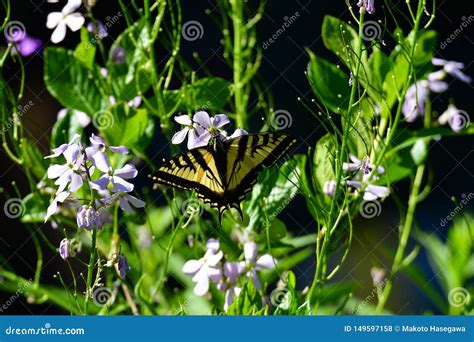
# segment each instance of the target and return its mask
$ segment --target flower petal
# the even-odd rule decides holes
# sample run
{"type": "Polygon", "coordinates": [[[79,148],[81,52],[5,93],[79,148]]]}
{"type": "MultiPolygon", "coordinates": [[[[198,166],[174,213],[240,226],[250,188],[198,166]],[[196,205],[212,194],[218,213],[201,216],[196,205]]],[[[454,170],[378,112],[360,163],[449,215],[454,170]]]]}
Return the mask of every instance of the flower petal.
{"type": "Polygon", "coordinates": [[[188,133],[190,129],[189,127],[186,127],[181,130],[175,133],[172,138],[171,140],[173,144],[180,144],[185,140],[188,133]]]}
{"type": "Polygon", "coordinates": [[[71,13],[73,14],[69,14],[65,19],[65,22],[67,25],[73,32],[77,31],[83,26],[85,22],[85,18],[79,13],[71,13]]]}
{"type": "Polygon", "coordinates": [[[183,114],[185,115],[175,116],[174,119],[175,121],[180,124],[184,126],[192,126],[192,122],[191,118],[187,115],[183,114]]]}
{"type": "Polygon", "coordinates": [[[130,205],[126,198],[122,196],[120,196],[119,199],[119,204],[121,209],[128,212],[133,212],[133,208],[130,205]]]}
{"type": "Polygon", "coordinates": [[[56,27],[60,22],[63,18],[63,14],[60,12],[51,12],[53,13],[49,13],[47,17],[47,21],[46,24],[47,28],[52,29],[56,27]]]}
{"type": "Polygon", "coordinates": [[[248,262],[254,263],[256,259],[258,252],[258,245],[254,242],[246,242],[244,245],[244,250],[245,260],[248,262]]]}
{"type": "Polygon", "coordinates": [[[128,194],[126,194],[125,197],[129,203],[130,202],[135,208],[140,208],[144,207],[146,203],[138,198],[128,194]]]}
{"type": "Polygon", "coordinates": [[[216,115],[212,118],[211,119],[212,126],[216,128],[220,128],[230,123],[230,120],[228,116],[224,114],[219,114],[217,115],[216,115]]]}
{"type": "Polygon", "coordinates": [[[195,275],[200,269],[203,265],[203,264],[202,260],[189,260],[183,265],[182,272],[187,275],[195,275]]]}
{"type": "Polygon", "coordinates": [[[60,42],[65,38],[66,32],[66,24],[62,19],[57,25],[51,37],[51,41],[56,44],[60,42]]]}
{"type": "Polygon", "coordinates": [[[102,172],[106,173],[110,171],[111,167],[106,154],[100,150],[96,150],[89,158],[90,158],[94,165],[98,169],[102,172]]]}
{"type": "Polygon", "coordinates": [[[113,176],[112,178],[111,176],[111,181],[114,187],[113,191],[118,192],[116,191],[125,192],[129,192],[133,191],[134,187],[134,185],[119,177],[115,176],[113,176]]]}
{"type": "Polygon", "coordinates": [[[257,259],[255,266],[255,269],[258,270],[272,269],[276,266],[276,262],[274,258],[269,254],[265,254],[263,255],[257,259]]]}
{"type": "Polygon", "coordinates": [[[67,165],[62,165],[54,164],[50,166],[49,167],[47,171],[47,177],[50,179],[54,179],[59,177],[65,173],[68,169],[67,165]]]}
{"type": "Polygon", "coordinates": [[[212,127],[211,120],[208,113],[204,111],[200,111],[193,115],[193,121],[198,124],[207,129],[211,127],[212,127]]]}
{"type": "Polygon", "coordinates": [[[62,12],[62,13],[67,14],[69,14],[73,12],[78,9],[81,5],[82,4],[82,0],[68,0],[68,3],[63,7],[62,12]]]}
{"type": "Polygon", "coordinates": [[[131,179],[136,177],[138,173],[137,169],[136,168],[133,164],[126,164],[124,167],[114,170],[114,176],[116,176],[120,177],[124,179],[131,179]]]}

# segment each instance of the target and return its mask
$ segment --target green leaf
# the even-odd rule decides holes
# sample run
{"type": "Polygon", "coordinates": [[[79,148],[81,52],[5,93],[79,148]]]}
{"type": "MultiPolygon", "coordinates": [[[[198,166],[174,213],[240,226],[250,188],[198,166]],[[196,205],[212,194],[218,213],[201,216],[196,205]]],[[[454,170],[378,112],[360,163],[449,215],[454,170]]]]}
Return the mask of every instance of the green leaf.
{"type": "Polygon", "coordinates": [[[319,190],[322,191],[325,181],[335,180],[335,173],[333,168],[336,148],[335,143],[335,138],[329,134],[325,134],[316,144],[314,153],[313,170],[313,176],[317,181],[318,186],[319,184],[319,190]]]}
{"type": "Polygon", "coordinates": [[[317,56],[310,51],[310,61],[307,68],[307,72],[313,91],[320,102],[334,112],[339,113],[346,112],[350,95],[349,78],[339,67],[317,56]]]}
{"type": "Polygon", "coordinates": [[[24,214],[21,218],[21,222],[26,223],[43,223],[46,215],[47,206],[41,198],[37,194],[31,193],[26,196],[22,201],[24,208],[24,214]]]}
{"type": "Polygon", "coordinates": [[[303,155],[297,155],[283,164],[278,169],[272,168],[265,170],[260,174],[258,183],[254,187],[250,199],[244,203],[247,212],[250,218],[249,227],[255,229],[266,225],[266,218],[270,223],[290,203],[297,194],[298,190],[295,184],[299,184],[300,171],[306,157],[303,155]]]}
{"type": "Polygon", "coordinates": [[[369,58],[368,62],[369,68],[369,73],[370,87],[367,87],[367,90],[372,99],[378,102],[384,98],[383,88],[383,84],[389,70],[389,61],[388,56],[384,53],[379,45],[374,45],[372,53],[369,58]]]}
{"type": "Polygon", "coordinates": [[[243,287],[239,295],[235,300],[233,304],[229,306],[227,313],[230,315],[258,315],[263,313],[264,309],[261,309],[262,305],[262,300],[260,295],[255,287],[253,283],[252,278],[249,277],[246,283],[243,287]]]}
{"type": "Polygon", "coordinates": [[[171,114],[178,111],[185,111],[189,110],[193,111],[201,109],[212,110],[218,111],[223,109],[228,102],[231,94],[230,91],[230,84],[227,80],[217,77],[206,77],[198,80],[191,84],[189,84],[178,90],[172,90],[164,91],[162,95],[162,105],[159,104],[156,97],[149,100],[157,108],[164,107],[166,113],[171,114]]]}
{"type": "Polygon", "coordinates": [[[426,63],[431,69],[431,62],[435,49],[437,42],[437,35],[436,31],[432,30],[423,30],[418,33],[417,40],[417,44],[416,44],[414,53],[413,60],[415,66],[424,66],[426,63]]]}
{"type": "Polygon", "coordinates": [[[358,107],[353,111],[350,123],[343,120],[344,124],[349,124],[351,127],[349,138],[349,147],[352,153],[358,156],[364,156],[370,154],[370,143],[375,139],[372,125],[372,121],[376,111],[367,98],[364,98],[358,102],[358,107]]]}
{"type": "MultiPolygon", "coordinates": [[[[146,132],[148,125],[148,112],[144,109],[138,109],[132,108],[127,105],[122,103],[111,107],[107,110],[94,117],[94,122],[99,123],[99,129],[106,139],[108,143],[115,146],[122,145],[133,149],[137,143],[142,139],[146,132]],[[106,123],[101,127],[100,125],[101,119],[106,123]]],[[[144,148],[146,146],[140,146],[140,148],[144,148]]]]}
{"type": "Polygon", "coordinates": [[[150,38],[150,33],[143,19],[125,30],[117,39],[113,44],[110,50],[107,65],[109,79],[113,80],[112,84],[114,95],[117,100],[128,101],[140,94],[146,92],[149,88],[151,84],[151,76],[152,68],[150,58],[150,49],[153,48],[153,43],[150,38]],[[114,58],[114,51],[117,49],[123,49],[125,54],[125,61],[121,64],[116,62],[114,58]]]}
{"type": "Polygon", "coordinates": [[[81,42],[77,46],[74,53],[76,58],[87,68],[92,70],[94,65],[94,61],[96,50],[96,46],[92,42],[88,30],[82,26],[81,31],[81,42]]]}
{"type": "MultiPolygon", "coordinates": [[[[357,62],[356,54],[359,48],[359,43],[358,34],[352,26],[337,18],[327,15],[324,18],[322,28],[322,33],[321,33],[325,47],[337,55],[345,65],[352,69],[354,68],[357,62]]],[[[363,63],[366,58],[364,53],[362,59],[363,63]]]]}
{"type": "Polygon", "coordinates": [[[402,50],[402,47],[398,45],[394,49],[388,60],[389,70],[386,76],[382,87],[384,92],[385,98],[385,102],[387,103],[387,107],[390,108],[393,106],[408,78],[410,68],[410,64],[406,56],[402,50]]]}
{"type": "Polygon", "coordinates": [[[75,109],[86,113],[92,115],[100,110],[102,100],[101,95],[93,77],[90,77],[88,70],[76,59],[73,52],[62,48],[49,47],[45,49],[44,55],[45,63],[44,78],[48,91],[64,106],[70,109],[75,109]]]}
{"type": "Polygon", "coordinates": [[[51,136],[50,145],[52,149],[70,141],[75,134],[81,135],[83,133],[83,129],[80,124],[78,120],[76,115],[74,114],[75,110],[68,110],[65,116],[56,122],[53,127],[51,136]]]}
{"type": "Polygon", "coordinates": [[[30,170],[37,179],[41,179],[45,176],[48,166],[48,161],[44,159],[44,155],[42,151],[38,147],[35,143],[25,138],[21,142],[21,147],[23,151],[23,155],[24,165],[25,169],[30,170]]]}

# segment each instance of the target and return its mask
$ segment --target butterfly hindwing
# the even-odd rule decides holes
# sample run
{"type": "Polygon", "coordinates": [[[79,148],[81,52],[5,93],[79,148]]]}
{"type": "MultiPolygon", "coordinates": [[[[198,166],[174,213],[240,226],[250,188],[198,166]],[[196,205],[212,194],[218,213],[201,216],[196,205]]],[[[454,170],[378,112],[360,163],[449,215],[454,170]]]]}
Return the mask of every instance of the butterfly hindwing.
{"type": "Polygon", "coordinates": [[[273,133],[262,133],[246,135],[224,141],[217,141],[215,145],[190,150],[167,161],[164,165],[157,169],[153,175],[153,180],[159,183],[173,186],[187,190],[195,190],[203,201],[219,209],[219,217],[226,209],[235,208],[240,212],[240,203],[251,190],[253,186],[257,181],[258,173],[265,167],[270,167],[296,143],[296,139],[285,135],[273,133]]]}
{"type": "Polygon", "coordinates": [[[227,161],[226,190],[226,199],[231,203],[238,203],[244,199],[247,194],[251,191],[253,186],[257,181],[258,173],[265,167],[270,167],[296,143],[296,139],[286,135],[269,133],[245,135],[229,141],[227,148],[227,153],[228,157],[227,161]]]}

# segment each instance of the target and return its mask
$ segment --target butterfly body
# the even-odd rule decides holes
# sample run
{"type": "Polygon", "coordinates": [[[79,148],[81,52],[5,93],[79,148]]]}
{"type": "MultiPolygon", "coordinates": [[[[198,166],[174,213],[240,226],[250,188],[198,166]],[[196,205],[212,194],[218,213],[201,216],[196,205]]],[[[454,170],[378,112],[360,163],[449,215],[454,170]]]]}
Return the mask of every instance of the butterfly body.
{"type": "Polygon", "coordinates": [[[173,186],[187,190],[195,190],[200,198],[212,207],[218,208],[220,218],[224,211],[231,208],[237,209],[241,215],[240,203],[252,189],[253,185],[257,182],[258,173],[265,167],[270,167],[296,143],[296,139],[286,135],[270,133],[244,135],[230,140],[214,139],[208,146],[192,149],[169,160],[156,170],[152,177],[154,181],[161,184],[173,186]]]}

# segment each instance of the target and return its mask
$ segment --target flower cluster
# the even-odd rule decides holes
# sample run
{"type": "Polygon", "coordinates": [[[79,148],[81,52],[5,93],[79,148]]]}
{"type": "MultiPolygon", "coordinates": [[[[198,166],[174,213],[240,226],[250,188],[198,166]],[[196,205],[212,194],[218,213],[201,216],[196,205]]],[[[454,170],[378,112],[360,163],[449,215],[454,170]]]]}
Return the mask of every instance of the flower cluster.
{"type": "Polygon", "coordinates": [[[194,293],[200,297],[209,291],[210,281],[215,284],[218,290],[225,293],[225,299],[224,310],[227,310],[241,290],[239,283],[240,278],[243,274],[246,278],[251,278],[255,287],[261,289],[261,283],[256,271],[270,269],[275,267],[276,263],[275,259],[268,253],[258,257],[258,245],[254,242],[249,241],[244,244],[244,260],[233,262],[224,260],[224,255],[220,248],[219,240],[214,239],[209,239],[206,245],[207,249],[205,254],[201,259],[195,260],[190,260],[185,263],[182,270],[187,275],[192,276],[192,279],[196,284],[194,288],[194,293]]]}
{"type": "Polygon", "coordinates": [[[223,140],[230,139],[243,135],[248,134],[244,129],[237,129],[229,138],[227,132],[222,128],[231,122],[226,114],[220,114],[210,117],[208,113],[204,111],[200,111],[195,113],[192,119],[187,115],[176,116],[173,120],[185,127],[173,135],[172,140],[172,144],[179,144],[188,138],[187,147],[191,149],[208,145],[211,139],[219,139],[223,140]]]}
{"type": "MultiPolygon", "coordinates": [[[[128,154],[128,149],[123,146],[110,146],[100,137],[92,134],[89,140],[90,146],[85,147],[81,144],[79,135],[75,135],[70,141],[52,150],[52,154],[45,157],[46,159],[63,157],[65,164],[51,164],[47,171],[47,179],[54,179],[57,187],[56,194],[47,211],[45,222],[58,211],[58,205],[69,199],[78,208],[76,221],[79,228],[90,230],[101,228],[108,219],[110,207],[118,202],[121,209],[127,211],[133,211],[132,206],[137,208],[144,207],[145,203],[130,194],[134,189],[134,185],[128,181],[135,178],[138,172],[133,164],[127,164],[120,168],[112,168],[107,153],[128,154]],[[86,184],[90,187],[92,198],[82,199],[78,192],[86,184]],[[87,202],[81,205],[76,196],[87,202]]],[[[64,259],[70,254],[66,253],[68,244],[63,241],[61,245],[61,255],[64,259]]]]}
{"type": "MultiPolygon", "coordinates": [[[[426,109],[426,104],[429,99],[430,92],[441,93],[447,90],[449,86],[444,80],[448,74],[466,83],[471,83],[472,79],[461,71],[464,67],[463,63],[445,60],[433,57],[432,64],[443,68],[433,72],[428,75],[426,79],[418,81],[408,88],[402,108],[402,112],[405,117],[407,122],[413,122],[419,117],[424,116],[426,109]]],[[[453,131],[457,132],[463,128],[459,123],[465,121],[461,116],[463,112],[459,110],[454,106],[452,106],[440,116],[438,122],[442,125],[448,123],[453,131]]]]}
{"type": "MultiPolygon", "coordinates": [[[[76,11],[82,6],[82,0],[68,0],[67,4],[63,8],[60,12],[52,12],[48,14],[46,26],[50,29],[54,29],[51,37],[51,41],[55,44],[61,42],[65,38],[66,34],[67,28],[74,32],[79,30],[85,23],[85,19],[82,13],[76,11]]],[[[48,2],[52,2],[51,0],[48,2]]]]}
{"type": "Polygon", "coordinates": [[[353,176],[351,180],[346,181],[347,185],[356,189],[364,189],[363,199],[367,201],[373,201],[379,198],[386,198],[389,194],[389,190],[387,187],[371,184],[379,179],[378,174],[383,174],[385,171],[383,167],[379,166],[375,169],[375,165],[371,163],[368,157],[366,157],[361,160],[349,153],[350,163],[343,163],[343,170],[349,173],[353,176]]]}

